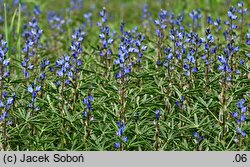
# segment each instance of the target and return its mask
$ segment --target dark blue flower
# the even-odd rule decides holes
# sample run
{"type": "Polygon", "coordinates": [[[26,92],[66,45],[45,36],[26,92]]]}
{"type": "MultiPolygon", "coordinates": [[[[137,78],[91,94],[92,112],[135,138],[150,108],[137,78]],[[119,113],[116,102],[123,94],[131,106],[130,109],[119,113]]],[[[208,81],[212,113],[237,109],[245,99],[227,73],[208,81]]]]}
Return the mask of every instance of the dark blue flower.
{"type": "Polygon", "coordinates": [[[5,110],[0,117],[0,121],[2,121],[3,122],[8,115],[8,114],[5,110]]]}
{"type": "Polygon", "coordinates": [[[243,108],[244,107],[245,99],[240,99],[238,102],[238,108],[243,108]]]}
{"type": "Polygon", "coordinates": [[[116,135],[120,137],[123,136],[126,126],[122,123],[120,125],[118,122],[118,128],[119,128],[116,134],[118,134],[116,135]]]}
{"type": "Polygon", "coordinates": [[[238,118],[238,112],[233,112],[232,115],[234,118],[238,118]]]}
{"type": "Polygon", "coordinates": [[[37,5],[36,4],[33,11],[35,15],[40,15],[41,14],[40,7],[37,5]]]}
{"type": "Polygon", "coordinates": [[[214,38],[210,33],[207,37],[207,38],[210,43],[214,42],[214,38]]]}
{"type": "Polygon", "coordinates": [[[156,116],[156,120],[158,121],[160,117],[160,110],[156,110],[155,112],[156,116]]]}
{"type": "Polygon", "coordinates": [[[237,16],[230,11],[228,11],[228,17],[232,20],[236,20],[237,18],[237,16]]]}
{"type": "Polygon", "coordinates": [[[244,60],[241,59],[240,62],[241,65],[244,65],[245,64],[244,60]]]}
{"type": "Polygon", "coordinates": [[[236,133],[237,131],[237,133],[242,135],[242,137],[246,137],[246,132],[241,129],[242,128],[237,128],[236,133]]]}
{"type": "Polygon", "coordinates": [[[118,142],[114,144],[114,146],[116,149],[120,148],[121,144],[122,143],[118,142]]]}
{"type": "Polygon", "coordinates": [[[194,135],[193,133],[195,140],[196,138],[196,142],[199,143],[204,140],[204,136],[198,134],[200,133],[196,132],[198,131],[194,132],[194,135]]]}
{"type": "Polygon", "coordinates": [[[34,110],[39,106],[36,106],[35,101],[36,103],[38,93],[41,92],[41,88],[42,89],[40,85],[35,85],[37,84],[33,83],[32,84],[28,86],[27,91],[31,94],[32,100],[31,98],[31,102],[28,106],[34,110]]]}

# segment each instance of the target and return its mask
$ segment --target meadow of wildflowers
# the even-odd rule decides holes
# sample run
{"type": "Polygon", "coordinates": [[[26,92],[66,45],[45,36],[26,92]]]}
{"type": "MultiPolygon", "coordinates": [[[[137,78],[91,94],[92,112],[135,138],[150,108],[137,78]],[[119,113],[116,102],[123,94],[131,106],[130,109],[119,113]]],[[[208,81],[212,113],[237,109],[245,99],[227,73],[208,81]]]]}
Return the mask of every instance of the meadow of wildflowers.
{"type": "Polygon", "coordinates": [[[0,150],[50,150],[121,151],[156,151],[160,150],[169,151],[179,150],[202,151],[250,150],[250,123],[249,119],[250,101],[250,17],[249,13],[250,5],[249,1],[223,0],[199,1],[177,0],[139,1],[105,0],[55,0],[51,1],[33,0],[0,0],[0,150]]]}

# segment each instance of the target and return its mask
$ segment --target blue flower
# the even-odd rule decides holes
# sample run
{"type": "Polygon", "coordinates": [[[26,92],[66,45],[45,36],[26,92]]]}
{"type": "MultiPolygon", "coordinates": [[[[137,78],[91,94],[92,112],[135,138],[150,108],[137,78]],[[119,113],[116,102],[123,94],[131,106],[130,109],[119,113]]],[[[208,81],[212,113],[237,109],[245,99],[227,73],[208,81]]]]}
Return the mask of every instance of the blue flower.
{"type": "Polygon", "coordinates": [[[37,5],[35,5],[34,10],[33,10],[35,15],[40,15],[41,11],[40,12],[40,7],[37,5]]]}
{"type": "Polygon", "coordinates": [[[7,105],[12,105],[14,102],[14,98],[13,97],[9,97],[7,100],[6,106],[7,105]]]}
{"type": "Polygon", "coordinates": [[[32,93],[33,91],[33,86],[30,85],[28,88],[28,92],[32,93]]]}
{"type": "Polygon", "coordinates": [[[5,67],[9,66],[10,63],[8,59],[5,59],[3,62],[3,64],[5,67]]]}
{"type": "Polygon", "coordinates": [[[211,25],[212,24],[214,23],[211,17],[209,15],[207,18],[207,23],[211,25]]]}
{"type": "Polygon", "coordinates": [[[1,99],[0,101],[0,107],[4,107],[4,105],[1,99]]]}
{"type": "Polygon", "coordinates": [[[244,60],[241,59],[240,62],[241,65],[244,65],[244,60]]]}
{"type": "Polygon", "coordinates": [[[245,99],[240,99],[238,102],[238,108],[243,108],[244,107],[245,99]]]}
{"type": "Polygon", "coordinates": [[[204,136],[201,135],[200,136],[198,132],[194,132],[194,134],[193,134],[197,142],[199,143],[204,140],[204,136]]]}
{"type": "Polygon", "coordinates": [[[250,32],[246,34],[246,44],[249,45],[250,45],[250,32]]]}
{"type": "Polygon", "coordinates": [[[117,136],[121,137],[122,136],[123,136],[126,126],[124,124],[120,124],[122,125],[118,126],[119,128],[117,132],[117,136]]]}
{"type": "Polygon", "coordinates": [[[247,118],[246,115],[242,115],[241,118],[241,122],[245,122],[247,118]]]}
{"type": "Polygon", "coordinates": [[[198,132],[194,132],[194,137],[197,138],[198,138],[198,132]]]}
{"type": "Polygon", "coordinates": [[[32,84],[28,86],[27,90],[31,95],[32,99],[31,100],[31,104],[30,102],[29,107],[34,109],[34,111],[37,107],[35,104],[35,103],[37,99],[38,92],[42,91],[41,90],[41,86],[37,85],[34,83],[32,83],[32,84]]]}
{"type": "Polygon", "coordinates": [[[247,112],[247,108],[248,107],[244,106],[246,100],[244,99],[240,99],[238,102],[238,108],[241,110],[238,112],[233,112],[232,114],[235,119],[235,120],[238,125],[237,129],[236,130],[237,133],[242,135],[244,137],[246,136],[246,132],[242,131],[241,126],[242,128],[243,123],[246,122],[247,118],[247,116],[245,114],[246,110],[247,112]]]}
{"type": "Polygon", "coordinates": [[[85,111],[82,113],[83,117],[87,117],[88,115],[89,114],[85,111]]]}
{"type": "Polygon", "coordinates": [[[190,62],[194,64],[196,61],[193,55],[188,55],[187,58],[189,61],[190,62]]]}
{"type": "Polygon", "coordinates": [[[58,15],[54,12],[48,12],[48,16],[47,17],[49,24],[50,28],[53,30],[54,34],[52,35],[57,36],[58,36],[64,32],[65,31],[64,26],[66,23],[66,22],[63,17],[58,15]]]}
{"type": "Polygon", "coordinates": [[[4,121],[5,119],[8,115],[8,114],[5,110],[0,117],[0,121],[4,121]]]}
{"type": "Polygon", "coordinates": [[[244,130],[243,132],[241,128],[237,128],[236,133],[237,131],[237,133],[242,135],[242,137],[246,137],[246,132],[244,130]]]}
{"type": "Polygon", "coordinates": [[[69,11],[78,10],[82,10],[83,6],[83,0],[70,0],[70,8],[68,9],[69,11]]]}
{"type": "Polygon", "coordinates": [[[214,42],[214,38],[210,33],[207,37],[207,38],[210,43],[214,42]]]}
{"type": "Polygon", "coordinates": [[[230,11],[228,11],[228,17],[232,20],[236,20],[237,18],[237,16],[230,11]]]}
{"type": "Polygon", "coordinates": [[[62,77],[63,76],[63,72],[64,71],[60,70],[56,72],[59,77],[62,77]]]}
{"type": "Polygon", "coordinates": [[[124,137],[121,139],[125,142],[129,141],[128,140],[128,137],[126,137],[128,136],[124,137]]]}
{"type": "Polygon", "coordinates": [[[238,112],[233,112],[232,115],[234,118],[238,118],[238,112]]]}
{"type": "Polygon", "coordinates": [[[156,116],[156,120],[158,121],[160,117],[160,110],[156,110],[155,112],[156,116]]]}
{"type": "Polygon", "coordinates": [[[89,114],[87,113],[93,110],[92,103],[91,103],[94,99],[92,95],[87,96],[89,97],[83,99],[84,104],[87,106],[87,107],[83,113],[85,115],[89,114]]]}
{"type": "Polygon", "coordinates": [[[120,148],[121,144],[122,143],[118,142],[114,144],[114,146],[116,149],[120,148]]]}

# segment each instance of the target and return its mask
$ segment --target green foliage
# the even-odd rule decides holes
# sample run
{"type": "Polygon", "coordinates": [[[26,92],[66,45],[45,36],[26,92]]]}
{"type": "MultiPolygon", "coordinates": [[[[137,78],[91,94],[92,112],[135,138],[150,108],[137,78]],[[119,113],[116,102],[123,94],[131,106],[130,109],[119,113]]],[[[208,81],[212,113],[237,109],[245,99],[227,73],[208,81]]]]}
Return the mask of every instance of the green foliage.
{"type": "MultiPolygon", "coordinates": [[[[155,65],[157,58],[157,46],[155,38],[155,29],[148,31],[142,28],[141,14],[143,1],[123,0],[103,2],[98,0],[85,2],[82,10],[68,11],[69,1],[58,0],[54,1],[46,1],[26,0],[27,7],[31,13],[35,5],[39,5],[42,13],[39,17],[39,25],[44,31],[41,41],[44,47],[38,50],[35,71],[28,82],[23,76],[20,64],[24,55],[21,51],[25,41],[22,36],[22,26],[30,20],[21,9],[21,4],[15,7],[8,3],[9,11],[4,4],[5,23],[0,25],[0,32],[4,34],[9,47],[8,57],[11,61],[11,77],[8,81],[8,90],[16,93],[16,102],[9,115],[13,120],[13,124],[7,127],[8,150],[70,150],[74,151],[85,150],[95,151],[110,150],[115,150],[114,143],[119,140],[117,136],[120,106],[119,83],[115,77],[119,69],[114,65],[110,68],[109,77],[103,75],[109,69],[103,63],[99,55],[99,28],[95,25],[100,19],[98,13],[104,5],[110,15],[109,26],[119,32],[120,23],[124,20],[127,24],[126,29],[130,29],[136,26],[146,35],[146,44],[148,48],[142,60],[142,68],[140,72],[134,70],[130,73],[127,88],[125,115],[126,121],[126,128],[125,133],[128,138],[124,150],[149,151],[154,150],[156,128],[155,127],[155,110],[161,110],[161,116],[159,122],[159,136],[160,150],[168,151],[181,150],[191,151],[196,150],[216,150],[220,151],[229,150],[250,150],[250,139],[248,135],[242,140],[241,147],[235,140],[237,136],[236,129],[237,125],[231,116],[233,111],[237,110],[237,101],[245,97],[248,109],[250,100],[250,65],[249,58],[244,55],[250,51],[248,46],[240,43],[240,52],[236,56],[245,60],[245,65],[237,64],[243,74],[236,76],[233,83],[227,91],[227,100],[226,104],[227,121],[224,128],[220,119],[220,110],[226,106],[221,103],[221,73],[217,71],[218,63],[215,58],[215,67],[209,75],[210,82],[208,86],[205,85],[204,72],[200,71],[194,76],[193,82],[187,76],[180,81],[182,74],[181,68],[176,63],[176,72],[170,81],[165,77],[166,69],[155,65]],[[83,51],[81,55],[83,59],[82,78],[78,81],[79,85],[70,85],[63,89],[55,84],[57,78],[55,73],[49,71],[43,89],[43,96],[39,96],[36,102],[41,110],[34,113],[27,107],[30,96],[27,92],[27,83],[32,83],[38,74],[39,62],[44,58],[48,58],[51,63],[50,68],[54,65],[57,59],[65,53],[70,54],[71,37],[73,32],[85,21],[83,16],[84,12],[93,12],[93,27],[89,28],[83,44],[83,51]],[[54,36],[54,31],[49,26],[46,12],[50,10],[61,12],[65,19],[71,18],[73,22],[69,22],[63,27],[65,31],[58,36],[54,36]],[[90,92],[94,99],[92,106],[93,121],[89,122],[85,121],[82,115],[86,108],[83,99],[87,97],[90,92]],[[177,106],[175,101],[179,101],[184,96],[185,110],[177,106]],[[205,137],[198,143],[194,137],[194,131],[205,137]],[[74,100],[76,91],[80,97],[74,100]],[[94,9],[90,8],[92,4],[96,5],[94,9]],[[139,119],[134,118],[139,114],[139,119]]],[[[148,1],[153,18],[157,18],[158,12],[161,8],[172,10],[176,13],[184,12],[187,18],[185,22],[186,26],[191,20],[187,14],[193,9],[203,8],[204,15],[210,14],[214,17],[221,16],[226,19],[226,8],[223,0],[200,1],[174,0],[161,3],[157,1],[148,1]]],[[[114,37],[115,43],[113,47],[116,59],[120,40],[119,33],[114,37]]],[[[197,30],[200,35],[204,36],[206,24],[201,29],[197,30]]],[[[223,54],[223,48],[227,45],[224,41],[217,55],[223,54]]],[[[248,116],[245,127],[249,127],[249,110],[246,115],[248,116]]],[[[200,69],[206,69],[199,57],[200,69]]],[[[198,53],[200,57],[204,53],[204,49],[200,49],[198,53]]],[[[1,132],[0,143],[4,143],[4,137],[1,132]]],[[[246,134],[250,133],[249,129],[245,128],[246,134]]],[[[223,38],[223,34],[219,34],[219,38],[223,38]]],[[[246,34],[247,28],[242,30],[246,34]]],[[[167,46],[173,45],[166,42],[167,46]]],[[[202,22],[206,22],[204,17],[202,22]]],[[[0,123],[1,128],[4,123],[0,123]]]]}

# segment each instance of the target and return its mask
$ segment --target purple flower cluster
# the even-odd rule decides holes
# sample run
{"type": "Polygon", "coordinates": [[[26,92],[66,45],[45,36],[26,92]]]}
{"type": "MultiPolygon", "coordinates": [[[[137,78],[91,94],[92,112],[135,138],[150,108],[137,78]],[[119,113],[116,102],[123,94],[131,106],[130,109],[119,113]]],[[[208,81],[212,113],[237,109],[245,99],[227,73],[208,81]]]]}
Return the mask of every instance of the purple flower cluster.
{"type": "Polygon", "coordinates": [[[10,61],[9,60],[6,56],[6,55],[8,51],[7,43],[4,39],[3,41],[3,35],[0,35],[0,64],[2,68],[1,67],[0,74],[0,81],[4,80],[10,76],[10,71],[9,73],[8,66],[10,65],[10,61]]]}
{"type": "Polygon", "coordinates": [[[0,67],[1,65],[0,74],[0,90],[1,94],[0,101],[0,108],[2,108],[0,114],[0,121],[5,121],[5,117],[6,119],[8,115],[8,111],[14,103],[15,99],[15,94],[8,96],[9,92],[5,91],[5,89],[7,85],[5,85],[8,77],[10,76],[10,71],[9,73],[8,67],[10,64],[9,60],[7,59],[6,55],[8,51],[7,42],[3,39],[3,35],[0,35],[0,67]]]}
{"type": "Polygon", "coordinates": [[[72,11],[74,10],[75,11],[84,9],[83,8],[83,0],[70,0],[70,6],[69,10],[73,10],[72,11]]]}
{"type": "Polygon", "coordinates": [[[182,110],[186,108],[186,105],[184,104],[185,98],[183,95],[178,102],[178,100],[175,101],[175,105],[182,110]]]}
{"type": "MultiPolygon", "coordinates": [[[[92,102],[94,99],[92,95],[87,96],[89,97],[83,99],[84,104],[87,106],[87,107],[83,113],[83,118],[88,118],[89,115],[93,108],[92,106],[92,102]]],[[[91,119],[93,119],[92,117],[91,119]]]]}
{"type": "Polygon", "coordinates": [[[238,7],[237,12],[241,15],[241,19],[240,17],[239,22],[243,22],[244,17],[243,19],[244,15],[246,15],[248,11],[248,9],[246,8],[244,8],[245,3],[243,1],[238,3],[238,7]]]}
{"type": "Polygon", "coordinates": [[[42,89],[41,86],[37,85],[34,83],[32,83],[32,84],[28,86],[27,91],[31,94],[32,98],[31,103],[27,106],[30,108],[34,111],[39,111],[40,109],[40,107],[36,106],[36,103],[38,94],[41,90],[42,89]]]}
{"type": "Polygon", "coordinates": [[[0,121],[5,121],[5,120],[8,116],[8,109],[9,111],[12,105],[13,107],[14,101],[15,103],[15,98],[16,98],[15,94],[14,94],[10,96],[8,96],[9,93],[5,91],[2,94],[2,96],[0,100],[0,108],[2,108],[1,116],[0,117],[0,121]]]}
{"type": "Polygon", "coordinates": [[[159,121],[160,117],[160,110],[156,110],[155,112],[156,120],[159,121]]]}
{"type": "Polygon", "coordinates": [[[249,31],[246,35],[246,44],[249,45],[250,45],[250,33],[249,31]]]}
{"type": "Polygon", "coordinates": [[[40,64],[40,69],[41,69],[39,78],[37,79],[40,81],[44,81],[46,78],[46,66],[47,68],[50,64],[50,61],[48,59],[44,58],[44,60],[43,58],[40,64]]]}
{"type": "Polygon", "coordinates": [[[113,53],[111,47],[114,41],[113,38],[110,33],[110,27],[108,26],[104,26],[106,27],[101,27],[101,34],[100,32],[99,37],[101,41],[102,47],[101,46],[100,56],[105,57],[108,59],[112,59],[111,58],[110,56],[114,54],[113,53]]]}
{"type": "Polygon", "coordinates": [[[75,58],[73,59],[78,59],[79,56],[82,52],[82,44],[81,44],[84,39],[84,38],[86,34],[86,33],[79,28],[79,30],[78,28],[72,36],[72,42],[70,47],[71,55],[75,58]]]}
{"type": "MultiPolygon", "coordinates": [[[[103,8],[101,12],[99,14],[102,19],[102,21],[97,23],[100,29],[100,33],[99,35],[101,46],[100,52],[100,56],[105,58],[105,61],[110,60],[111,60],[111,55],[113,55],[113,53],[111,48],[113,44],[114,40],[114,32],[111,32],[110,27],[106,24],[107,22],[107,13],[105,8],[103,8]]],[[[106,64],[107,66],[107,61],[106,64]]]]}
{"type": "Polygon", "coordinates": [[[147,46],[142,44],[144,42],[145,38],[145,36],[140,33],[138,33],[135,41],[135,52],[138,54],[137,61],[138,62],[140,63],[141,61],[142,56],[143,58],[143,52],[147,50],[147,46]]]}
{"type": "Polygon", "coordinates": [[[24,26],[24,31],[23,35],[25,39],[25,47],[21,50],[28,56],[33,57],[35,54],[37,50],[36,50],[40,40],[42,33],[43,35],[43,30],[40,29],[38,25],[38,20],[35,18],[33,18],[31,22],[24,26]]]}
{"type": "MultiPolygon", "coordinates": [[[[172,47],[166,47],[164,50],[165,55],[166,53],[166,59],[164,63],[163,64],[165,67],[171,70],[175,69],[174,68],[174,64],[173,66],[171,63],[173,59],[173,51],[172,47]]],[[[169,77],[169,74],[168,75],[169,77]]]]}
{"type": "Polygon", "coordinates": [[[132,31],[124,31],[124,29],[125,23],[122,23],[121,28],[122,35],[121,38],[120,46],[118,52],[118,59],[117,59],[113,62],[118,65],[119,64],[120,65],[120,69],[118,73],[116,74],[116,78],[120,79],[123,77],[124,77],[130,73],[132,69],[132,67],[135,63],[132,58],[133,53],[134,54],[137,55],[136,59],[136,63],[138,63],[138,66],[141,62],[141,58],[143,57],[143,52],[147,50],[147,46],[143,44],[144,40],[145,40],[145,36],[144,36],[140,33],[136,33],[137,29],[137,26],[136,28],[131,30],[132,31]]]}
{"type": "Polygon", "coordinates": [[[217,47],[216,46],[212,47],[212,46],[214,43],[214,37],[211,33],[211,31],[208,27],[206,30],[206,41],[204,45],[205,52],[206,54],[202,56],[202,58],[205,62],[206,65],[208,65],[212,63],[212,61],[211,56],[215,54],[217,50],[217,47]]]}
{"type": "Polygon", "coordinates": [[[157,37],[161,39],[165,38],[164,31],[167,27],[167,21],[168,11],[164,10],[160,10],[162,11],[159,13],[158,19],[154,21],[154,23],[157,27],[156,32],[157,37]]]}
{"type": "Polygon", "coordinates": [[[75,80],[79,71],[80,71],[82,64],[82,60],[80,59],[80,55],[82,52],[82,44],[81,44],[85,36],[85,32],[81,31],[81,29],[78,29],[72,36],[72,42],[70,48],[72,58],[71,56],[65,55],[58,60],[56,62],[56,69],[57,69],[56,73],[59,78],[61,78],[61,82],[59,79],[56,83],[58,86],[62,84],[60,83],[63,82],[68,85],[69,84],[71,83],[71,80],[75,80]]]}
{"type": "Polygon", "coordinates": [[[197,9],[199,10],[192,10],[191,14],[190,12],[189,15],[191,17],[192,21],[192,30],[193,32],[195,28],[196,29],[200,27],[201,27],[201,23],[200,23],[202,16],[201,9],[197,9]]]}
{"type": "Polygon", "coordinates": [[[238,29],[238,26],[233,22],[238,19],[238,16],[236,14],[237,11],[235,7],[231,6],[228,12],[228,19],[229,20],[225,21],[225,23],[228,27],[228,29],[224,32],[223,36],[224,34],[225,39],[229,41],[237,37],[234,34],[234,30],[238,29]]]}
{"type": "Polygon", "coordinates": [[[84,30],[85,29],[90,28],[92,27],[92,23],[91,19],[92,17],[92,13],[88,12],[90,13],[84,13],[83,17],[84,17],[86,21],[84,22],[82,26],[84,30]]]}
{"type": "Polygon", "coordinates": [[[40,7],[37,5],[36,4],[33,10],[34,14],[37,16],[41,14],[40,7]]]}
{"type": "Polygon", "coordinates": [[[220,55],[218,58],[218,59],[221,64],[221,65],[218,66],[218,70],[223,72],[223,76],[226,72],[231,73],[232,71],[232,70],[229,66],[228,60],[224,55],[220,55]]]}
{"type": "Polygon", "coordinates": [[[25,39],[25,45],[23,49],[22,50],[25,55],[24,59],[21,64],[24,69],[23,70],[24,75],[27,79],[28,78],[30,77],[29,70],[33,70],[34,66],[30,61],[30,57],[32,57],[36,54],[40,38],[43,32],[44,31],[40,29],[38,25],[38,20],[35,18],[33,18],[31,22],[24,26],[24,31],[23,35],[25,39]]]}
{"type": "MultiPolygon", "coordinates": [[[[118,131],[116,133],[117,136],[122,139],[122,140],[125,144],[128,140],[128,137],[124,135],[125,129],[126,127],[124,123],[122,122],[118,122],[117,126],[118,124],[118,131]]],[[[115,148],[118,148],[116,149],[120,148],[122,144],[120,140],[119,142],[117,142],[114,144],[115,148]]]]}
{"type": "Polygon", "coordinates": [[[150,25],[151,21],[152,23],[152,19],[151,15],[152,15],[150,11],[149,13],[149,5],[145,3],[144,5],[143,3],[143,12],[142,16],[143,28],[149,29],[150,25]]]}
{"type": "Polygon", "coordinates": [[[70,77],[74,80],[78,79],[78,73],[80,72],[82,65],[82,60],[80,54],[81,54],[83,50],[82,45],[82,43],[86,34],[86,33],[79,28],[75,32],[72,36],[72,42],[70,48],[72,58],[71,59],[71,67],[72,77],[70,74],[70,77]]]}
{"type": "Polygon", "coordinates": [[[194,134],[193,135],[196,141],[196,143],[199,143],[204,140],[204,136],[200,135],[199,134],[198,132],[194,132],[194,134]]]}
{"type": "Polygon", "coordinates": [[[240,99],[238,102],[238,107],[239,111],[232,112],[232,115],[235,120],[236,120],[237,126],[237,130],[236,130],[238,134],[242,134],[240,135],[244,137],[246,136],[246,132],[242,130],[242,125],[245,121],[246,123],[247,115],[246,117],[247,107],[245,105],[245,99],[240,99]]]}
{"type": "Polygon", "coordinates": [[[65,31],[64,28],[64,27],[66,23],[63,17],[60,16],[54,12],[49,12],[47,17],[48,23],[49,21],[50,27],[51,29],[56,30],[56,34],[57,32],[56,36],[65,31]]]}
{"type": "Polygon", "coordinates": [[[131,71],[132,67],[134,64],[134,62],[131,62],[131,54],[135,52],[135,47],[134,49],[133,44],[134,40],[133,37],[130,32],[124,32],[124,33],[121,37],[120,48],[119,46],[118,55],[118,59],[116,59],[114,63],[117,65],[119,64],[120,68],[119,72],[116,74],[116,78],[119,79],[123,78],[124,80],[125,78],[125,76],[129,74],[131,71]]]}
{"type": "Polygon", "coordinates": [[[60,58],[60,59],[56,61],[56,73],[59,78],[62,78],[56,82],[57,87],[58,86],[62,85],[61,84],[61,82],[63,82],[62,84],[66,84],[67,84],[67,85],[71,83],[72,82],[68,79],[69,78],[73,78],[73,73],[71,69],[72,66],[70,61],[71,59],[68,55],[64,55],[64,56],[60,58]],[[67,77],[69,77],[67,79],[66,77],[67,77]]]}

